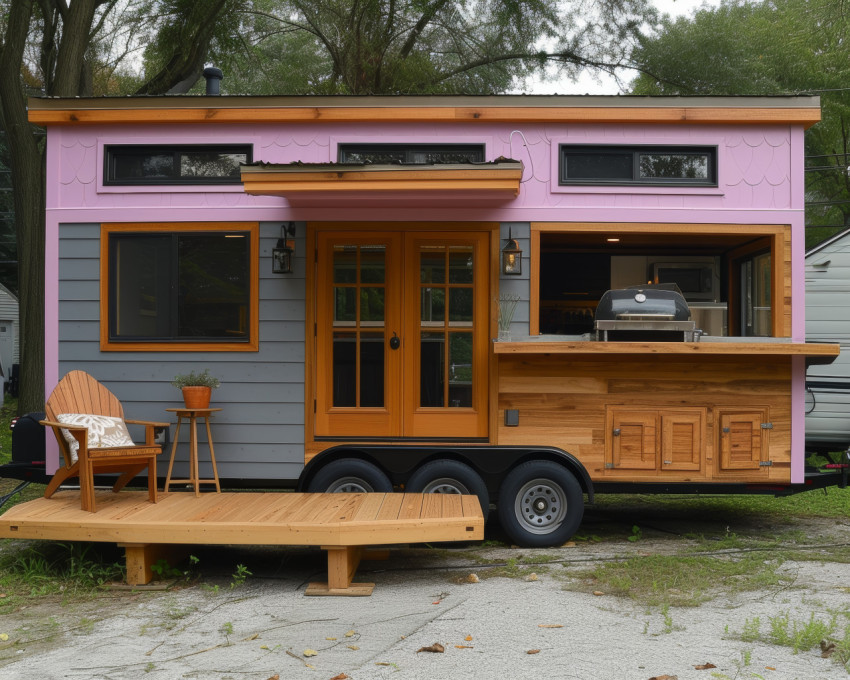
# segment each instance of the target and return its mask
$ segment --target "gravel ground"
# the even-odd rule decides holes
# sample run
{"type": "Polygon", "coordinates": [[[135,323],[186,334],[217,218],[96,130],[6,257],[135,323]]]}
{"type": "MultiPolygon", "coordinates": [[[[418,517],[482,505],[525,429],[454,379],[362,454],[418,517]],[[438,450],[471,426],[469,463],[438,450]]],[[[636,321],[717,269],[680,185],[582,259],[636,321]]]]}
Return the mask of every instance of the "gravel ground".
{"type": "MultiPolygon", "coordinates": [[[[431,550],[416,548],[394,550],[387,562],[364,562],[356,580],[377,583],[371,598],[304,597],[306,582],[322,577],[324,562],[321,552],[308,550],[209,548],[199,552],[200,577],[164,590],[107,590],[94,601],[47,605],[34,599],[30,605],[0,619],[0,633],[10,637],[0,644],[0,679],[39,680],[66,678],[174,680],[178,678],[266,680],[270,678],[351,679],[500,678],[534,677],[591,680],[756,678],[789,679],[848,678],[848,672],[834,658],[822,658],[820,647],[796,653],[791,648],[739,639],[744,626],[758,617],[767,631],[769,620],[783,613],[802,625],[813,616],[826,621],[837,612],[841,630],[850,622],[850,565],[836,562],[786,561],[781,568],[785,583],[759,591],[736,594],[719,582],[710,600],[696,607],[657,607],[597,591],[592,583],[574,577],[575,570],[626,556],[681,553],[689,543],[675,523],[641,517],[642,539],[631,542],[624,527],[597,541],[557,549],[533,550],[481,546],[431,550]],[[521,558],[541,562],[518,575],[488,578],[483,559],[502,564],[521,558]],[[231,588],[233,567],[244,563],[254,574],[242,585],[231,588]],[[443,645],[444,652],[418,651],[436,643],[443,645]],[[536,580],[527,580],[535,568],[540,571],[536,580]]],[[[850,545],[850,521],[818,521],[794,525],[810,544],[850,545]]],[[[758,530],[749,523],[732,530],[758,530]]],[[[731,530],[717,524],[718,535],[731,530]]]]}

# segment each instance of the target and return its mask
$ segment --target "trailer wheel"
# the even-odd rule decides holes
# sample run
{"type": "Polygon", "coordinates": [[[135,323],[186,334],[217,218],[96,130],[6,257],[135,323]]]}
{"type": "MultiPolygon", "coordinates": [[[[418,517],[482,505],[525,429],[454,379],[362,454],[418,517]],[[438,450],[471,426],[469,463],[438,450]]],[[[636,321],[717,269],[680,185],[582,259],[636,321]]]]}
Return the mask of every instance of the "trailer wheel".
{"type": "Polygon", "coordinates": [[[498,505],[498,514],[502,528],[515,543],[524,547],[548,547],[562,544],[572,536],[580,525],[583,514],[583,492],[575,476],[562,466],[550,461],[530,461],[520,465],[509,473],[501,486],[498,505]]]}
{"type": "Polygon", "coordinates": [[[308,492],[347,493],[392,492],[392,484],[387,476],[376,466],[368,461],[352,458],[347,458],[334,461],[322,467],[310,481],[307,487],[308,492]]]}
{"type": "Polygon", "coordinates": [[[489,495],[486,486],[481,478],[470,466],[454,460],[446,459],[438,459],[425,464],[413,473],[406,484],[406,490],[416,493],[470,494],[478,496],[485,522],[489,511],[489,495]]]}

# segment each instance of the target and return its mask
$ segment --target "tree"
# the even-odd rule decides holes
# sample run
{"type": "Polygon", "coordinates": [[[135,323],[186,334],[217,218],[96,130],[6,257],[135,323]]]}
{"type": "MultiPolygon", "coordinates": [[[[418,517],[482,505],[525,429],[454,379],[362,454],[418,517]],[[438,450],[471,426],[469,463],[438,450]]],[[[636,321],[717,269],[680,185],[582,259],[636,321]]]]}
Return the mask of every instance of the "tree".
{"type": "Polygon", "coordinates": [[[598,0],[594,2],[542,0],[255,0],[246,12],[243,49],[215,56],[228,75],[227,90],[251,93],[331,94],[488,93],[501,92],[521,86],[532,72],[540,72],[545,65],[556,64],[560,76],[571,78],[587,67],[612,71],[625,62],[645,18],[654,16],[646,0],[598,0]]]}
{"type": "Polygon", "coordinates": [[[652,35],[643,37],[633,55],[633,62],[644,72],[631,83],[633,94],[739,94],[760,95],[820,93],[822,100],[822,120],[806,134],[807,226],[807,245],[811,246],[850,224],[850,41],[850,25],[847,14],[848,4],[842,0],[774,0],[767,2],[728,0],[718,8],[699,10],[691,18],[663,19],[652,35]]]}
{"type": "MultiPolygon", "coordinates": [[[[209,20],[242,4],[236,0],[209,0],[202,4],[206,14],[201,21],[194,0],[151,0],[120,3],[116,0],[4,0],[2,6],[0,60],[0,120],[8,152],[12,181],[17,243],[21,333],[20,413],[43,409],[44,353],[45,148],[43,132],[28,123],[25,96],[28,87],[50,96],[87,96],[106,93],[117,94],[123,79],[116,76],[123,54],[109,47],[108,41],[137,25],[156,35],[164,25],[181,37],[170,44],[170,58],[165,58],[164,42],[158,43],[162,66],[151,78],[147,94],[161,94],[202,71],[206,51],[217,34],[209,29],[209,20]],[[123,22],[116,16],[119,8],[125,13],[123,22]]],[[[232,27],[223,23],[219,33],[232,27]]]]}

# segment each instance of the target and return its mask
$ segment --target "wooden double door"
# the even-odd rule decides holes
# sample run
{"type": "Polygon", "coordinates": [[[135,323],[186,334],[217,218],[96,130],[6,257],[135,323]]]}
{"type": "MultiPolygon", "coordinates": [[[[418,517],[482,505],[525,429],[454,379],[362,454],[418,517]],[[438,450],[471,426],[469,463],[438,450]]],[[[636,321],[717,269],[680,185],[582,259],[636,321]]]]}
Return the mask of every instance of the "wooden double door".
{"type": "Polygon", "coordinates": [[[383,438],[387,437],[450,438],[487,437],[489,325],[489,232],[319,231],[316,238],[315,363],[315,437],[383,438]]]}

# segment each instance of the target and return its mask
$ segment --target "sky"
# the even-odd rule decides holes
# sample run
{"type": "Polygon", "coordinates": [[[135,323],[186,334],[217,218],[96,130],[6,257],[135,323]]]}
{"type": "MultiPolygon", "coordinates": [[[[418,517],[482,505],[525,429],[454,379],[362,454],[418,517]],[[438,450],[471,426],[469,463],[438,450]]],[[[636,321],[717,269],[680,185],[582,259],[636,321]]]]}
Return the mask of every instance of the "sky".
{"type": "MultiPolygon", "coordinates": [[[[621,91],[615,79],[608,76],[595,77],[585,73],[577,82],[567,80],[543,82],[535,80],[523,91],[528,94],[591,94],[610,95],[617,94],[621,91]]],[[[714,7],[720,5],[720,0],[654,0],[652,4],[662,12],[674,16],[689,16],[697,9],[703,5],[714,7]]],[[[628,84],[629,77],[626,72],[622,75],[624,86],[628,84]]]]}

